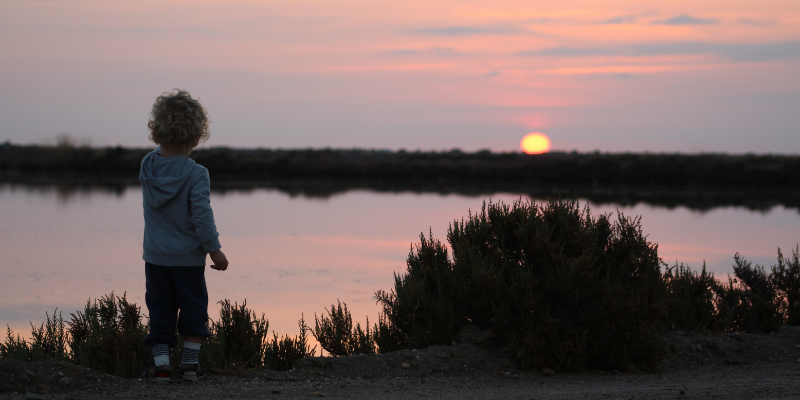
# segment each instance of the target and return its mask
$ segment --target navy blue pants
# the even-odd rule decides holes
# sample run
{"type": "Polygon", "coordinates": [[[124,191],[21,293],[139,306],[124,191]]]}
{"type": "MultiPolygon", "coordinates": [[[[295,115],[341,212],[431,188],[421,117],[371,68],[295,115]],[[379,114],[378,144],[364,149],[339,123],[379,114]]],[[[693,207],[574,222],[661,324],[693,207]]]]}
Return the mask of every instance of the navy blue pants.
{"type": "Polygon", "coordinates": [[[168,344],[171,348],[177,345],[176,327],[181,336],[197,336],[206,337],[211,336],[206,324],[208,319],[207,309],[208,305],[208,297],[204,274],[205,266],[161,266],[145,262],[146,284],[146,304],[149,311],[149,334],[142,342],[147,345],[168,344]]]}

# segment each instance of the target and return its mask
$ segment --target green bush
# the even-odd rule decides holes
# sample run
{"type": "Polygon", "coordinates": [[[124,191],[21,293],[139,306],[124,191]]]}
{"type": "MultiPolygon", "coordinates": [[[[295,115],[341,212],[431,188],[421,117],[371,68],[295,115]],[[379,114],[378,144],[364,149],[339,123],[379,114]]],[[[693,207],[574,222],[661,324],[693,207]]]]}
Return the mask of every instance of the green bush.
{"type": "Polygon", "coordinates": [[[768,274],[762,266],[756,266],[740,257],[738,253],[734,257],[735,264],[733,268],[735,279],[729,276],[727,282],[718,284],[713,289],[717,297],[717,306],[719,323],[724,330],[764,333],[774,332],[784,323],[784,317],[780,310],[782,301],[772,275],[768,274]]]}
{"type": "MultiPolygon", "coordinates": [[[[5,343],[0,344],[0,359],[17,359],[27,361],[66,360],[111,374],[124,377],[136,377],[152,359],[150,348],[141,343],[148,331],[138,306],[127,301],[126,296],[115,296],[113,292],[93,301],[88,300],[83,310],[72,313],[66,329],[60,313],[51,317],[47,313],[46,320],[37,328],[32,325],[31,342],[27,341],[8,327],[5,343]]],[[[268,320],[246,307],[246,301],[239,305],[226,300],[221,301],[220,317],[218,321],[209,320],[209,329],[212,334],[201,348],[200,361],[209,370],[219,372],[234,372],[247,368],[265,366],[279,370],[293,368],[304,357],[314,355],[315,349],[308,348],[305,322],[302,318],[299,322],[301,329],[300,336],[294,338],[275,334],[271,343],[267,337],[268,320]]],[[[183,340],[179,340],[178,346],[173,349],[172,361],[175,367],[181,362],[183,340]]]]}
{"type": "Polygon", "coordinates": [[[67,352],[66,339],[63,316],[56,309],[52,318],[46,312],[46,320],[37,328],[31,325],[32,329],[31,357],[32,361],[37,361],[55,359],[62,360],[67,358],[67,352]]]}
{"type": "Polygon", "coordinates": [[[14,359],[26,361],[30,361],[30,347],[24,338],[20,338],[19,333],[15,335],[12,329],[7,325],[7,334],[5,343],[0,344],[0,359],[14,359]]]}
{"type": "Polygon", "coordinates": [[[388,317],[383,313],[379,313],[378,323],[373,326],[373,337],[379,353],[387,353],[404,349],[410,348],[410,344],[407,338],[397,327],[393,325],[388,317]]]}
{"type": "Polygon", "coordinates": [[[264,357],[264,365],[273,370],[282,371],[292,369],[297,367],[303,358],[315,355],[316,345],[314,348],[310,348],[307,342],[307,331],[310,330],[305,323],[304,318],[301,318],[298,322],[300,330],[300,335],[293,338],[286,335],[279,338],[278,334],[273,331],[274,336],[272,342],[267,346],[264,357]]]}
{"type": "Polygon", "coordinates": [[[734,256],[733,276],[728,275],[727,281],[717,281],[712,274],[705,272],[705,265],[700,273],[693,272],[687,267],[682,265],[667,269],[664,274],[666,294],[665,302],[668,313],[664,322],[666,328],[687,330],[726,331],[758,333],[768,333],[776,331],[782,324],[797,325],[800,321],[800,256],[800,251],[795,249],[791,258],[784,257],[778,248],[778,264],[773,266],[769,274],[763,266],[755,265],[741,257],[738,253],[734,256]]]}
{"type": "Polygon", "coordinates": [[[673,267],[666,269],[663,276],[666,293],[665,303],[667,312],[664,324],[667,328],[690,331],[715,330],[720,327],[713,288],[717,287],[718,283],[712,274],[706,271],[705,262],[699,273],[692,271],[687,265],[677,264],[673,267]]]}
{"type": "Polygon", "coordinates": [[[792,252],[792,258],[784,257],[779,247],[778,250],[778,264],[772,267],[772,274],[773,284],[780,294],[781,298],[779,302],[781,311],[786,319],[785,323],[789,325],[800,325],[800,246],[797,246],[792,252]]]}
{"type": "Polygon", "coordinates": [[[259,318],[254,311],[247,308],[245,299],[241,305],[237,303],[232,304],[226,299],[219,302],[220,306],[219,320],[210,322],[209,330],[212,336],[206,340],[201,349],[201,363],[210,366],[221,366],[226,369],[249,368],[263,365],[263,356],[267,347],[269,322],[265,318],[263,314],[259,318]]]}
{"type": "Polygon", "coordinates": [[[122,297],[116,296],[113,292],[92,302],[87,301],[83,311],[72,314],[69,323],[69,336],[66,340],[70,349],[70,360],[75,363],[122,377],[136,377],[150,360],[149,348],[141,343],[147,334],[147,327],[143,324],[140,309],[135,303],[128,302],[124,293],[122,297]]]}
{"type": "Polygon", "coordinates": [[[490,203],[464,221],[454,221],[448,231],[448,241],[453,251],[452,261],[441,241],[421,236],[421,243],[409,253],[407,272],[395,276],[395,287],[390,293],[379,291],[376,295],[391,323],[406,335],[409,343],[416,348],[452,342],[461,327],[470,324],[493,329],[524,366],[578,370],[590,368],[618,369],[649,368],[654,366],[662,349],[653,338],[663,314],[662,281],[656,245],[648,242],[641,232],[639,219],[629,219],[621,215],[612,223],[607,215],[592,216],[588,208],[580,209],[577,201],[552,201],[543,206],[518,200],[511,206],[490,203]]]}
{"type": "Polygon", "coordinates": [[[410,348],[410,343],[405,335],[381,312],[378,316],[378,322],[370,328],[368,316],[365,329],[361,329],[360,322],[353,328],[352,317],[346,304],[337,300],[338,305],[331,305],[331,309],[325,309],[326,314],[317,317],[315,313],[315,328],[312,333],[323,349],[333,356],[343,356],[361,354],[388,353],[394,351],[410,348]]]}
{"type": "Polygon", "coordinates": [[[338,305],[331,305],[330,309],[325,309],[327,315],[323,314],[318,318],[315,312],[315,327],[313,334],[323,349],[327,350],[332,356],[342,356],[358,354],[374,354],[376,350],[374,331],[371,331],[367,317],[366,329],[362,329],[359,322],[353,327],[351,315],[346,305],[337,300],[338,305]]]}
{"type": "Polygon", "coordinates": [[[52,318],[46,313],[46,320],[37,328],[31,322],[31,343],[29,343],[18,335],[15,336],[12,330],[7,325],[7,335],[5,343],[0,345],[0,359],[4,358],[25,360],[35,362],[49,360],[63,360],[68,359],[66,340],[67,336],[65,333],[63,318],[56,308],[52,318]]]}

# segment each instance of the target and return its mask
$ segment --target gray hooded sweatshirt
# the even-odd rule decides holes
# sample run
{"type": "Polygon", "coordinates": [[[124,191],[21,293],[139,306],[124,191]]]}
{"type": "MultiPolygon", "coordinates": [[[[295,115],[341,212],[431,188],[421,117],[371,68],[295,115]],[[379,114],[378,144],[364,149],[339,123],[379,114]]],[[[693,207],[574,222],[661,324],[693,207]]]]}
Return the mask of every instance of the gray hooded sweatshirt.
{"type": "Polygon", "coordinates": [[[206,255],[221,248],[210,203],[210,181],[207,169],[195,163],[192,159],[179,156],[162,157],[160,147],[149,153],[143,158],[139,177],[142,185],[145,227],[144,232],[143,259],[149,263],[165,266],[205,266],[206,255]]]}

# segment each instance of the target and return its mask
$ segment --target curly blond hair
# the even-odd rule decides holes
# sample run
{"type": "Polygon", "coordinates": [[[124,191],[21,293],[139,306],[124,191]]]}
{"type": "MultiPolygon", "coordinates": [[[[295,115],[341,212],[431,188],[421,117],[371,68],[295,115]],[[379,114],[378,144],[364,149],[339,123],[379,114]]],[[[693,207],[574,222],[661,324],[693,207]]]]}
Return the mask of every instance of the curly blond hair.
{"type": "Polygon", "coordinates": [[[147,126],[150,130],[149,139],[158,144],[178,147],[193,146],[199,143],[207,141],[210,136],[207,112],[197,100],[192,98],[186,90],[176,89],[171,92],[166,92],[157,97],[150,114],[150,119],[147,126]]]}

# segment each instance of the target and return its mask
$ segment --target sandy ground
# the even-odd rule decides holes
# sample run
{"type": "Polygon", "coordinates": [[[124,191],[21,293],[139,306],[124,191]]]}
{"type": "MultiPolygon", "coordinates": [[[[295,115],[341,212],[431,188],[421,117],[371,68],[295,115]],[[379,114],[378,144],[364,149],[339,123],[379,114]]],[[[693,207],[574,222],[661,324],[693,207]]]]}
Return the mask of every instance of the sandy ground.
{"type": "Polygon", "coordinates": [[[439,399],[501,398],[522,399],[800,399],[800,327],[787,327],[772,335],[672,333],[662,336],[669,354],[655,373],[603,372],[569,373],[518,369],[513,359],[493,349],[470,342],[469,337],[451,346],[436,346],[416,351],[408,350],[382,355],[364,355],[338,358],[324,357],[307,358],[298,369],[290,371],[250,370],[234,375],[210,375],[198,383],[155,384],[131,379],[122,379],[63,362],[25,363],[13,360],[0,360],[0,399],[46,398],[51,399],[91,399],[112,397],[122,399],[249,399],[254,398],[285,399],[302,399],[318,397],[357,399],[393,398],[402,399],[434,398],[439,399]]]}
{"type": "MultiPolygon", "coordinates": [[[[288,374],[281,378],[212,377],[199,383],[147,384],[133,380],[120,380],[91,389],[46,395],[46,398],[65,399],[92,399],[99,398],[140,399],[144,398],[165,399],[261,399],[304,399],[318,397],[357,399],[391,398],[404,399],[434,398],[439,399],[506,398],[515,399],[800,399],[800,363],[780,363],[751,366],[710,366],[666,373],[644,374],[560,374],[544,377],[537,373],[518,373],[513,377],[487,376],[431,376],[426,378],[390,377],[372,379],[332,378],[306,376],[302,373],[288,374]]],[[[0,394],[0,399],[25,399],[25,393],[15,394],[0,394]]]]}

